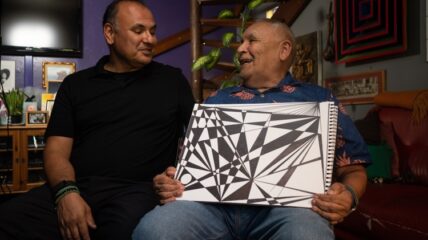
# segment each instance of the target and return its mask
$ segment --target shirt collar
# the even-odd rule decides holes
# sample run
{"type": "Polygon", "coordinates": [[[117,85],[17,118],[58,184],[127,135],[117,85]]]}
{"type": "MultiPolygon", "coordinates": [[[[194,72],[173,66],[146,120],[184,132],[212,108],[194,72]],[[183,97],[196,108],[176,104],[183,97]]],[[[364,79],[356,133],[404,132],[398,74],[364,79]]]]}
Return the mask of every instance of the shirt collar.
{"type": "MultiPolygon", "coordinates": [[[[109,61],[109,55],[105,55],[98,61],[95,67],[96,69],[96,74],[99,75],[110,75],[113,73],[104,69],[104,65],[109,61]]],[[[143,67],[139,70],[135,71],[141,76],[144,75],[150,72],[152,68],[153,64],[153,61],[151,61],[151,62],[143,67]]]]}
{"type": "MultiPolygon", "coordinates": [[[[295,80],[289,72],[287,72],[285,76],[278,84],[278,85],[270,89],[270,91],[277,89],[281,89],[283,86],[287,85],[294,86],[298,86],[302,83],[296,80],[295,80]]],[[[257,89],[253,88],[247,87],[243,84],[239,85],[241,86],[236,86],[231,88],[232,93],[244,91],[255,93],[258,93],[257,89]]]]}

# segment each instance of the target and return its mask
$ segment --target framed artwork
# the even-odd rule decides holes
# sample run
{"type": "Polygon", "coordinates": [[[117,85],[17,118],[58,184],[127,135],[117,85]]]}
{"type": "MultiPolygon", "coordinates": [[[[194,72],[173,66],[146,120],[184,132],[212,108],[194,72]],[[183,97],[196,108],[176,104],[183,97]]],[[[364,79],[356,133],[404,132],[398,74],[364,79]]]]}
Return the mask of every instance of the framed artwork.
{"type": "Polygon", "coordinates": [[[377,95],[385,90],[385,73],[384,69],[379,71],[375,71],[367,72],[344,76],[330,78],[326,79],[325,84],[326,87],[331,89],[333,93],[338,99],[342,104],[360,104],[373,103],[373,98],[377,95]]]}
{"type": "Polygon", "coordinates": [[[46,125],[48,122],[48,112],[46,111],[35,111],[31,112],[27,112],[26,115],[26,124],[27,126],[42,125],[46,125]]]}
{"type": "Polygon", "coordinates": [[[45,89],[46,88],[50,82],[62,82],[65,77],[70,74],[75,72],[76,70],[76,64],[72,62],[43,62],[42,65],[42,85],[45,89]]]}
{"type": "Polygon", "coordinates": [[[296,37],[296,57],[294,62],[291,68],[291,73],[295,79],[301,81],[316,84],[322,86],[322,61],[321,50],[322,46],[321,41],[321,32],[317,31],[302,36],[296,37]]]}
{"type": "Polygon", "coordinates": [[[405,53],[407,49],[407,0],[368,0],[360,1],[334,0],[334,6],[336,47],[336,63],[348,63],[361,61],[405,53]]]}
{"type": "MultiPolygon", "coordinates": [[[[1,84],[3,87],[4,92],[7,92],[15,88],[15,61],[5,60],[1,60],[1,84]]],[[[1,91],[1,86],[0,89],[1,91]]]]}

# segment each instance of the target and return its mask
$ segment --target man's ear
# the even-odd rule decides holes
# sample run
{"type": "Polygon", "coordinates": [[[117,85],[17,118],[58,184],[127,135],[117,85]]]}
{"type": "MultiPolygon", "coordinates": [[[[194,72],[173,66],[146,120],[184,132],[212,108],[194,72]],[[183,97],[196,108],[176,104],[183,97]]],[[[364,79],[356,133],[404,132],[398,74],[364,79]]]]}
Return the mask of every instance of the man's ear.
{"type": "Polygon", "coordinates": [[[104,36],[108,45],[112,45],[114,42],[114,37],[115,33],[114,26],[110,23],[106,23],[103,28],[104,36]]]}
{"type": "Polygon", "coordinates": [[[291,42],[287,40],[286,40],[281,43],[280,52],[280,59],[281,61],[285,61],[290,57],[292,48],[291,42]]]}

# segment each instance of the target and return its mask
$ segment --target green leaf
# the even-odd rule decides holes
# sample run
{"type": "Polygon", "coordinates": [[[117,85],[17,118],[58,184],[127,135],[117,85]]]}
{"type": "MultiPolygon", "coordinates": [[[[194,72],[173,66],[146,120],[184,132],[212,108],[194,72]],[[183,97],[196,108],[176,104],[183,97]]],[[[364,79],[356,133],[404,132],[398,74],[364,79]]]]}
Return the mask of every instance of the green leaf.
{"type": "Polygon", "coordinates": [[[233,62],[235,66],[238,71],[240,70],[239,54],[237,51],[236,51],[233,57],[233,62]]]}
{"type": "Polygon", "coordinates": [[[220,19],[233,18],[234,16],[233,12],[232,11],[228,9],[225,9],[221,11],[218,15],[218,19],[220,19]]]}
{"type": "Polygon", "coordinates": [[[228,47],[230,47],[230,43],[231,43],[233,36],[234,38],[234,33],[228,32],[229,33],[225,33],[222,37],[222,40],[223,46],[228,47]]]}
{"type": "Polygon", "coordinates": [[[205,69],[208,71],[210,70],[216,65],[220,58],[221,54],[221,50],[218,48],[214,48],[210,51],[209,55],[212,57],[210,62],[205,65],[205,69]]]}
{"type": "Polygon", "coordinates": [[[23,104],[25,96],[25,94],[21,91],[18,89],[13,89],[8,92],[5,93],[5,99],[4,99],[8,106],[8,113],[10,116],[21,115],[23,111],[23,104]]]}
{"type": "Polygon", "coordinates": [[[242,80],[238,75],[235,75],[230,78],[226,80],[224,80],[220,86],[220,90],[221,89],[229,87],[237,86],[241,84],[242,80]]]}
{"type": "Polygon", "coordinates": [[[207,64],[212,61],[212,56],[210,55],[204,55],[206,56],[202,56],[197,59],[192,65],[192,71],[196,71],[199,70],[207,64]]]}
{"type": "Polygon", "coordinates": [[[252,10],[258,6],[265,1],[263,0],[251,0],[253,1],[249,2],[247,6],[249,10],[252,10]]]}

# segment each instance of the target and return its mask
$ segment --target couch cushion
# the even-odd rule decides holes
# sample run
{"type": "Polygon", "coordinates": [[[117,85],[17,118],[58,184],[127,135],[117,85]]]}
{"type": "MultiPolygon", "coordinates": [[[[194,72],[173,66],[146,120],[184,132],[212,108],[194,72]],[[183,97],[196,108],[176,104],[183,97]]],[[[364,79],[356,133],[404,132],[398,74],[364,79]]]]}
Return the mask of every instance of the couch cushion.
{"type": "Polygon", "coordinates": [[[391,165],[392,171],[392,175],[396,177],[399,176],[404,176],[410,172],[409,167],[409,157],[412,152],[418,149],[428,149],[428,141],[425,139],[428,134],[428,121],[422,121],[417,124],[412,120],[412,113],[410,110],[393,107],[384,107],[379,110],[379,119],[381,123],[381,134],[393,151],[393,157],[391,165]]]}
{"type": "Polygon", "coordinates": [[[410,154],[408,162],[409,162],[409,167],[412,175],[413,175],[417,182],[425,185],[428,186],[428,159],[427,150],[425,149],[419,148],[414,151],[410,154]]]}
{"type": "Polygon", "coordinates": [[[360,203],[356,211],[347,217],[344,222],[337,226],[338,230],[343,230],[354,233],[359,236],[365,239],[428,239],[428,187],[420,185],[390,184],[368,184],[366,192],[361,199],[360,203]]]}

